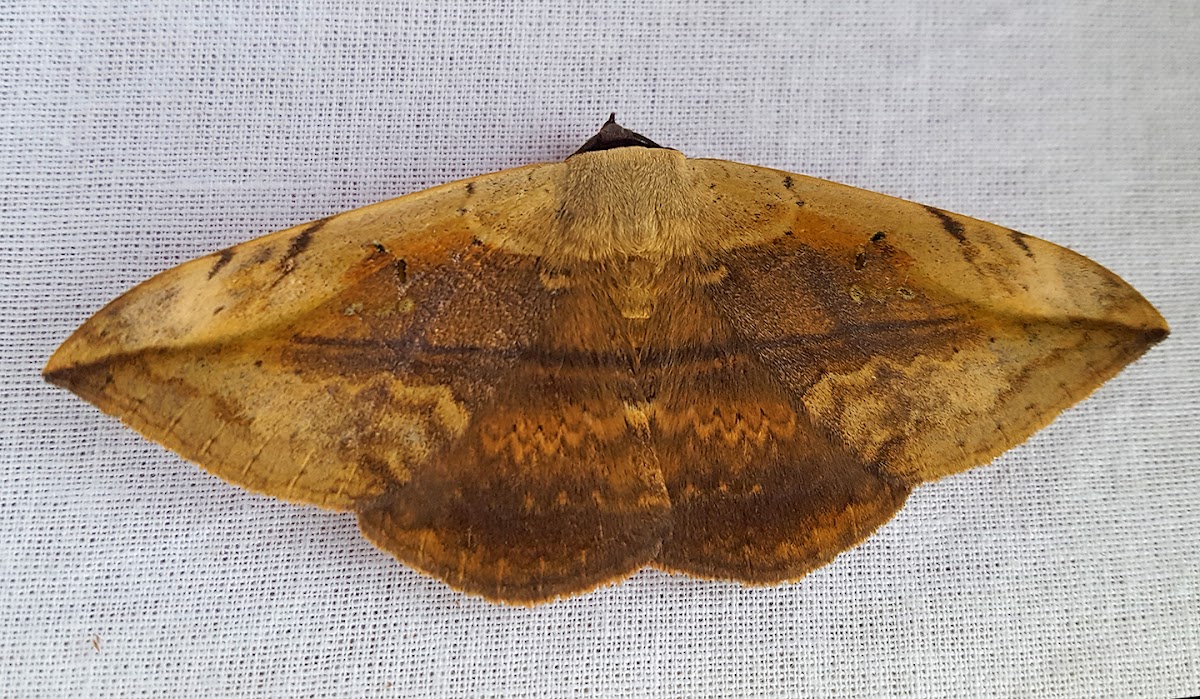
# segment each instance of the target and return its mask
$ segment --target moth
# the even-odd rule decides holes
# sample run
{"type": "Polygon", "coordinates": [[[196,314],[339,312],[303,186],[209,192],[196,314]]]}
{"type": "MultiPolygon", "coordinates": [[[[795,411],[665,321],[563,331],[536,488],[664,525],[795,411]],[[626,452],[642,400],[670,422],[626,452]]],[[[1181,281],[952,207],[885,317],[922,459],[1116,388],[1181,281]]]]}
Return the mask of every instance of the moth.
{"type": "Polygon", "coordinates": [[[406,564],[470,594],[505,603],[538,604],[620,580],[643,567],[762,585],[797,580],[867,537],[896,513],[914,487],[988,462],[1041,428],[1168,335],[1166,321],[1141,295],[1109,270],[1068,250],[995,224],[801,175],[720,160],[693,159],[623,128],[612,120],[564,162],[534,164],[455,182],[273,233],[169,269],[127,292],[87,320],[50,358],[43,375],[219,477],[255,492],[356,514],[365,537],[406,564]]]}

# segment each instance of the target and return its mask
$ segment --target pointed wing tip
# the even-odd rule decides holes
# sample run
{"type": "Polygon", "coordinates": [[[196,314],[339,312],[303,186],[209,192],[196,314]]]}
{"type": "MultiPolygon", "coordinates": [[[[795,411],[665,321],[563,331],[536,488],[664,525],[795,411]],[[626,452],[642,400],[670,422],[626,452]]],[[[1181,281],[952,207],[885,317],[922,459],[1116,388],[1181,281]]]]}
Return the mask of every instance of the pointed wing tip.
{"type": "Polygon", "coordinates": [[[1141,328],[1138,337],[1138,343],[1140,347],[1135,358],[1140,357],[1170,336],[1170,330],[1165,321],[1160,324],[1141,328]]]}
{"type": "Polygon", "coordinates": [[[88,337],[91,318],[75,330],[72,334],[57,347],[47,361],[41,372],[42,378],[50,384],[74,391],[73,385],[77,382],[81,366],[85,363],[80,361],[81,353],[85,352],[89,344],[88,337]]]}
{"type": "Polygon", "coordinates": [[[1151,306],[1156,322],[1150,325],[1147,331],[1151,344],[1157,343],[1167,338],[1171,332],[1169,325],[1164,316],[1155,308],[1151,306]]]}
{"type": "Polygon", "coordinates": [[[44,381],[54,386],[71,392],[83,399],[100,407],[100,397],[104,383],[101,377],[104,372],[95,370],[102,368],[102,364],[81,365],[70,363],[57,363],[52,356],[51,361],[43,370],[41,375],[44,381]]]}
{"type": "Polygon", "coordinates": [[[105,390],[112,379],[112,369],[122,356],[128,356],[121,352],[119,346],[104,342],[98,337],[93,328],[94,315],[76,329],[50,356],[41,372],[42,379],[52,385],[69,391],[107,412],[112,408],[104,397],[105,390]]]}
{"type": "Polygon", "coordinates": [[[74,364],[68,358],[70,351],[69,346],[73,343],[68,339],[54,351],[41,371],[43,380],[53,385],[71,390],[71,378],[73,374],[74,364]]]}
{"type": "Polygon", "coordinates": [[[1171,330],[1168,323],[1164,317],[1154,306],[1131,287],[1129,287],[1130,291],[1137,296],[1139,302],[1133,310],[1125,316],[1129,329],[1137,333],[1137,340],[1147,349],[1166,339],[1170,334],[1171,330]]]}
{"type": "Polygon", "coordinates": [[[113,364],[152,347],[141,346],[129,342],[126,327],[133,325],[122,314],[123,303],[139,287],[135,287],[89,317],[75,329],[51,354],[41,372],[43,379],[50,383],[67,389],[79,394],[77,387],[90,382],[90,378],[105,373],[113,364]]]}
{"type": "Polygon", "coordinates": [[[1149,346],[1159,343],[1169,337],[1171,331],[1164,319],[1161,325],[1151,327],[1143,331],[1143,336],[1149,346]]]}
{"type": "Polygon", "coordinates": [[[41,376],[44,381],[54,386],[70,390],[70,379],[69,370],[65,367],[52,367],[48,365],[41,371],[41,376]]]}

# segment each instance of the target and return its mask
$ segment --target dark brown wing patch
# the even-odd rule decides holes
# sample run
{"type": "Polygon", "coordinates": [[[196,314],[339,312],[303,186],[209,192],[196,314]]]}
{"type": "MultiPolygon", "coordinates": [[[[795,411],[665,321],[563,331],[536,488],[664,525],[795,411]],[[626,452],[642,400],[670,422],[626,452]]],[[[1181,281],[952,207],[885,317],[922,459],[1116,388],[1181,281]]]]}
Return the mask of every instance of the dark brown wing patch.
{"type": "Polygon", "coordinates": [[[366,537],[407,564],[446,580],[455,587],[495,600],[527,604],[583,592],[636,571],[653,559],[670,524],[670,506],[644,426],[644,420],[616,397],[631,390],[630,376],[605,378],[581,367],[559,371],[527,365],[513,368],[492,402],[476,411],[463,436],[435,454],[405,483],[394,483],[385,495],[363,506],[358,517],[366,537]]]}
{"type": "MultiPolygon", "coordinates": [[[[627,339],[612,332],[620,313],[589,272],[549,275],[538,258],[508,254],[482,245],[466,245],[450,258],[412,262],[403,283],[384,266],[354,291],[331,300],[328,311],[308,318],[308,335],[296,336],[292,364],[299,370],[325,364],[324,371],[363,379],[388,373],[418,376],[433,386],[446,387],[469,417],[459,432],[426,440],[426,451],[389,470],[393,478],[383,494],[355,504],[365,536],[406,563],[487,598],[527,604],[578,593],[632,573],[653,559],[670,524],[668,499],[651,445],[627,339]],[[398,296],[417,300],[405,316],[394,316],[372,302],[398,296]],[[350,317],[341,308],[356,309],[350,317]]],[[[384,462],[397,447],[382,444],[375,462],[384,462]]],[[[372,406],[372,410],[387,411],[386,403],[372,406]]],[[[370,434],[366,423],[357,432],[370,434]]]]}
{"type": "Polygon", "coordinates": [[[680,373],[662,389],[654,411],[654,443],[672,504],[672,529],[654,565],[705,577],[767,583],[798,579],[864,539],[900,509],[910,489],[859,460],[795,409],[757,359],[742,354],[702,367],[679,367],[680,373]]]}
{"type": "Polygon", "coordinates": [[[797,579],[865,538],[900,509],[910,488],[863,461],[814,423],[788,391],[767,358],[778,352],[807,352],[814,361],[848,341],[833,318],[804,301],[787,269],[774,261],[753,278],[763,283],[790,279],[791,294],[774,298],[796,303],[796,307],[759,308],[751,297],[764,291],[748,288],[743,268],[721,265],[722,274],[701,276],[680,269],[663,277],[694,282],[673,284],[659,296],[661,304],[648,331],[649,341],[674,362],[647,365],[640,380],[654,387],[652,404],[654,445],[671,500],[673,527],[654,565],[705,577],[768,583],[797,579]],[[775,333],[752,336],[738,332],[725,316],[732,311],[713,301],[728,295],[777,329],[775,333]]]}

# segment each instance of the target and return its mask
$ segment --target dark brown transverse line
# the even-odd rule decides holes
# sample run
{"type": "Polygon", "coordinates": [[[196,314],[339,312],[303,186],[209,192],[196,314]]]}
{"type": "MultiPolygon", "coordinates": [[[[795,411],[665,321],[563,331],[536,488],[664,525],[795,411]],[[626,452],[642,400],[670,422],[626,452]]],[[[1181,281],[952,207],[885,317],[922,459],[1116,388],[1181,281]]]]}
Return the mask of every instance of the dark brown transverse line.
{"type": "Polygon", "coordinates": [[[946,212],[931,206],[923,206],[927,211],[937,217],[945,230],[949,233],[961,244],[967,244],[963,224],[952,217],[946,212]]]}
{"type": "MultiPolygon", "coordinates": [[[[420,356],[477,356],[557,366],[628,366],[635,349],[631,347],[629,352],[589,350],[568,350],[529,346],[494,348],[471,345],[448,346],[427,344],[422,340],[353,339],[307,335],[297,335],[290,338],[293,344],[344,348],[348,350],[382,351],[394,355],[407,355],[408,362],[421,362],[420,356]]],[[[698,347],[686,347],[658,350],[651,348],[642,352],[639,363],[643,366],[661,366],[677,363],[718,360],[738,353],[766,351],[808,345],[820,346],[829,342],[864,336],[896,335],[910,341],[912,330],[946,329],[961,323],[961,319],[953,317],[880,322],[840,328],[829,332],[787,336],[757,341],[744,340],[698,347]]]]}

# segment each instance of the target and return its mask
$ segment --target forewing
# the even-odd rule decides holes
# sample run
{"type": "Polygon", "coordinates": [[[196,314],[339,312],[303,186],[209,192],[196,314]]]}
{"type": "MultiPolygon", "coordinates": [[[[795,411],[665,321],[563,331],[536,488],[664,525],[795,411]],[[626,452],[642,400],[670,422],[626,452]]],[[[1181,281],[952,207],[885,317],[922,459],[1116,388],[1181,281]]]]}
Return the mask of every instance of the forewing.
{"type": "Polygon", "coordinates": [[[826,429],[863,461],[914,485],[987,462],[1024,439],[1093,390],[1168,334],[1165,320],[1134,289],[1104,267],[1061,247],[991,224],[909,202],[811,178],[742,165],[696,161],[705,178],[737,184],[740,204],[762,216],[753,234],[730,235],[715,260],[726,270],[722,282],[704,290],[735,335],[765,364],[812,421],[826,429]]]}
{"type": "Polygon", "coordinates": [[[522,230],[547,223],[554,213],[544,186],[554,165],[513,170],[448,185],[270,235],[172,269],[130,291],[90,319],[58,350],[45,369],[47,377],[226,480],[280,498],[358,512],[366,535],[405,562],[442,577],[456,587],[504,601],[533,602],[585,590],[638,569],[655,554],[666,522],[667,499],[644,431],[645,418],[629,417],[623,397],[634,392],[628,352],[613,343],[611,304],[586,285],[564,286],[522,242],[522,230]]]}

